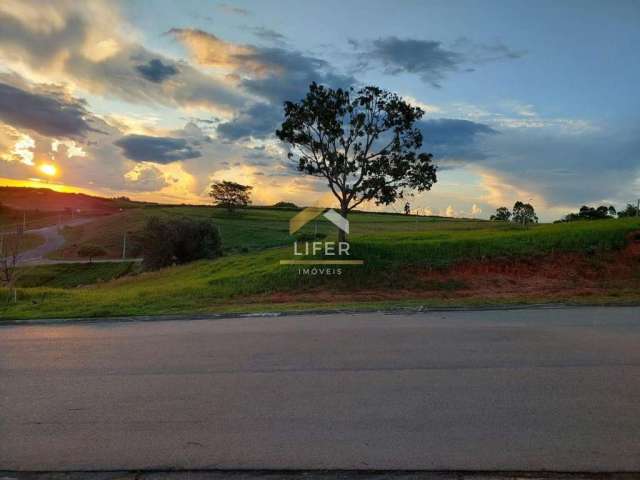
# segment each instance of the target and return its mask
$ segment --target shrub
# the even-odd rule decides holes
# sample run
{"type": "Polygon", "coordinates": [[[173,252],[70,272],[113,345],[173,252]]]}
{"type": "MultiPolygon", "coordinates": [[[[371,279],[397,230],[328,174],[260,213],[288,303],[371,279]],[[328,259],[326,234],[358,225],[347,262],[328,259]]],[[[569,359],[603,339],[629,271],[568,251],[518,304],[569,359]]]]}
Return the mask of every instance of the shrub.
{"type": "Polygon", "coordinates": [[[294,209],[298,209],[299,208],[295,203],[289,202],[281,201],[274,204],[273,207],[276,208],[294,209]]]}
{"type": "Polygon", "coordinates": [[[212,259],[222,255],[222,242],[217,226],[211,222],[202,220],[176,219],[165,221],[153,217],[148,220],[142,235],[143,265],[145,269],[154,270],[174,264],[180,264],[206,258],[212,259]]]}
{"type": "Polygon", "coordinates": [[[91,263],[94,257],[99,257],[104,256],[108,253],[101,247],[96,245],[85,244],[80,247],[77,252],[79,256],[89,259],[89,263],[91,263]]]}

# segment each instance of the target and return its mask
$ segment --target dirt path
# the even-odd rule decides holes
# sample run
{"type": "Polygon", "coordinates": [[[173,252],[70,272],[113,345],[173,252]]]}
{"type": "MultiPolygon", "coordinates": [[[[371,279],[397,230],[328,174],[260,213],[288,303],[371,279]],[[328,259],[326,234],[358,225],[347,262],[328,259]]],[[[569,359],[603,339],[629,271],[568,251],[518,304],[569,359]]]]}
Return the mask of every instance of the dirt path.
{"type": "Polygon", "coordinates": [[[62,223],[61,225],[57,225],[30,230],[24,232],[41,236],[45,241],[43,244],[35,248],[21,253],[18,257],[19,264],[44,264],[65,262],[67,261],[51,260],[46,258],[46,255],[60,248],[64,245],[65,241],[61,231],[62,227],[67,226],[77,226],[92,221],[94,218],[81,218],[62,223]]]}

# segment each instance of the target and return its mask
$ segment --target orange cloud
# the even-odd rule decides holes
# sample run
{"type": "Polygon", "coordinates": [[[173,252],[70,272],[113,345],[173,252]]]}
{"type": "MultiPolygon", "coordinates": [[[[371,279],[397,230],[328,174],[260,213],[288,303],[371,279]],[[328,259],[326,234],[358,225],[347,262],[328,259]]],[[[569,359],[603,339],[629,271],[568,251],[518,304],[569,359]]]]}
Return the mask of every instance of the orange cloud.
{"type": "Polygon", "coordinates": [[[178,39],[188,48],[195,61],[200,64],[216,68],[226,69],[231,73],[241,72],[249,73],[258,77],[264,77],[270,74],[281,72],[281,68],[277,66],[260,60],[257,49],[249,45],[234,44],[223,40],[212,34],[196,29],[173,29],[168,32],[178,39]]]}

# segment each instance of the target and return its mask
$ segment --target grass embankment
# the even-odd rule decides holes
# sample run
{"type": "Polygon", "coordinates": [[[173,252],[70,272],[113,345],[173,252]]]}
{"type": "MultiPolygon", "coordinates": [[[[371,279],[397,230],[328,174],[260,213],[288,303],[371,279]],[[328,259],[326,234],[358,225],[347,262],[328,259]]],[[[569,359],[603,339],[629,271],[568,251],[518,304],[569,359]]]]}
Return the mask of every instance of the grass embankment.
{"type": "Polygon", "coordinates": [[[17,286],[23,288],[45,287],[58,288],[72,288],[105,282],[139,271],[140,265],[133,262],[122,262],[112,263],[66,263],[47,265],[28,266],[20,269],[17,278],[17,286]]]}
{"type": "MultiPolygon", "coordinates": [[[[223,209],[206,206],[148,206],[128,210],[98,219],[90,223],[63,229],[67,244],[63,249],[52,254],[50,258],[75,258],[79,247],[84,244],[99,245],[107,251],[109,257],[116,258],[121,257],[124,233],[127,232],[128,244],[127,257],[137,257],[140,253],[140,235],[147,220],[152,217],[157,217],[162,219],[183,218],[212,221],[219,227],[226,253],[245,252],[280,246],[289,245],[294,239],[289,233],[289,220],[298,211],[289,209],[249,208],[230,213],[223,209]]],[[[383,232],[411,232],[430,231],[436,229],[475,229],[480,224],[496,228],[503,227],[494,223],[472,220],[449,219],[440,217],[418,217],[392,214],[354,213],[350,218],[353,238],[383,232]]],[[[335,236],[335,228],[327,221],[320,218],[304,227],[300,233],[313,234],[317,233],[323,236],[335,236]]]]}
{"type": "MultiPolygon", "coordinates": [[[[386,306],[399,303],[435,305],[505,303],[550,299],[539,294],[513,295],[508,298],[488,295],[463,300],[440,294],[464,289],[466,281],[440,275],[446,268],[468,262],[485,262],[490,265],[502,262],[526,260],[533,263],[551,254],[574,254],[580,257],[609,259],[606,255],[624,247],[629,233],[640,228],[640,220],[634,219],[582,222],[536,226],[525,230],[511,225],[486,222],[461,222],[419,221],[411,224],[412,217],[372,215],[364,214],[352,217],[352,241],[353,257],[365,259],[365,266],[342,267],[342,276],[299,276],[297,267],[281,266],[279,260],[293,257],[291,246],[230,255],[214,261],[205,261],[120,279],[93,287],[77,289],[32,288],[20,290],[18,304],[5,304],[0,316],[10,318],[129,315],[228,311],[274,310],[321,307],[339,308],[360,300],[363,307],[386,306]],[[407,292],[398,300],[385,300],[384,292],[407,292]]],[[[639,265],[636,258],[631,273],[637,282],[640,277],[639,265]]],[[[560,291],[552,300],[567,299],[560,291]]],[[[606,290],[608,279],[603,277],[601,286],[606,290]]],[[[624,298],[640,299],[631,295],[624,298]]]]}
{"type": "Polygon", "coordinates": [[[491,259],[509,259],[544,255],[556,252],[574,252],[595,253],[622,248],[626,242],[626,234],[640,228],[640,219],[624,219],[620,220],[574,222],[570,223],[537,225],[526,229],[512,225],[502,225],[502,229],[494,228],[481,228],[458,230],[443,230],[426,233],[395,232],[369,236],[354,240],[354,251],[369,262],[378,265],[409,264],[436,267],[446,267],[460,261],[491,259]]]}
{"type": "Polygon", "coordinates": [[[27,233],[18,237],[16,234],[1,234],[2,238],[0,241],[0,246],[4,253],[10,252],[11,253],[16,250],[16,243],[17,241],[17,253],[24,252],[38,247],[44,243],[44,238],[36,234],[27,233]]]}

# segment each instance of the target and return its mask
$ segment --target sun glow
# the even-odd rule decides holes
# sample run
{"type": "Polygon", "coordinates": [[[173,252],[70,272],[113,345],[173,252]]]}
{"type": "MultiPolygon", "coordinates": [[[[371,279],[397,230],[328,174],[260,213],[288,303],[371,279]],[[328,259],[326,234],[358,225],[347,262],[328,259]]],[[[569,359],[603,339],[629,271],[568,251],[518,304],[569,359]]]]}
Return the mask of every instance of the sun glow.
{"type": "Polygon", "coordinates": [[[39,166],[39,170],[46,175],[51,177],[56,175],[58,171],[57,167],[55,165],[51,164],[42,164],[39,166]]]}

